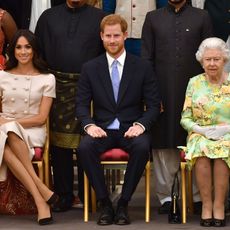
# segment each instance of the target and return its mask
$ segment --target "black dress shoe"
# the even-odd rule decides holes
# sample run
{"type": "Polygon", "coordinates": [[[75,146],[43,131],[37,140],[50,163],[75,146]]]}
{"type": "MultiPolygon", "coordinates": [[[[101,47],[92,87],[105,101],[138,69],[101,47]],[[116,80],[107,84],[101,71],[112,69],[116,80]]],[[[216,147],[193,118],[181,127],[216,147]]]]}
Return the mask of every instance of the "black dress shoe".
{"type": "Polygon", "coordinates": [[[200,226],[205,227],[209,227],[213,226],[213,219],[212,218],[204,219],[201,218],[200,221],[200,226]]]}
{"type": "Polygon", "coordinates": [[[159,209],[158,208],[158,213],[161,214],[169,214],[170,212],[171,205],[171,201],[166,201],[166,203],[165,201],[159,209]]]}
{"type": "Polygon", "coordinates": [[[50,217],[43,218],[38,220],[38,224],[41,225],[47,225],[53,223],[52,213],[50,211],[50,217]]]}
{"type": "Polygon", "coordinates": [[[101,212],[99,218],[97,222],[98,225],[109,225],[113,224],[114,215],[114,211],[112,207],[113,206],[102,206],[101,208],[101,212]]]}
{"type": "Polygon", "coordinates": [[[59,198],[57,202],[52,205],[52,211],[55,212],[64,212],[70,210],[72,207],[72,203],[67,203],[65,198],[59,198]]]}
{"type": "Polygon", "coordinates": [[[130,221],[128,213],[128,207],[126,206],[118,206],[114,219],[114,223],[117,225],[126,225],[130,224],[130,221]]]}
{"type": "Polygon", "coordinates": [[[38,224],[41,225],[47,225],[53,223],[53,219],[52,216],[47,218],[43,218],[39,220],[38,219],[38,224]]]}
{"type": "Polygon", "coordinates": [[[215,219],[214,217],[213,222],[213,226],[216,227],[222,227],[226,226],[226,219],[225,218],[223,219],[215,219]]]}
{"type": "Polygon", "coordinates": [[[54,205],[54,204],[58,203],[59,199],[59,196],[57,194],[53,193],[50,198],[45,202],[50,205],[54,205]]]}

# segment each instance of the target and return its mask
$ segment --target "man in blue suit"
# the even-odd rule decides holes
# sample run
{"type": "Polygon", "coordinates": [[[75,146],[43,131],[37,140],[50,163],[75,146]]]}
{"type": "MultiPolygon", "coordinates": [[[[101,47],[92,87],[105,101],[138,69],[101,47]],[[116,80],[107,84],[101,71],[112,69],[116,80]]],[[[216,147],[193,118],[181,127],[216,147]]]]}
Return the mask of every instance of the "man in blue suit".
{"type": "Polygon", "coordinates": [[[140,179],[148,159],[151,147],[151,143],[149,133],[152,125],[156,120],[159,114],[160,102],[156,80],[150,63],[126,52],[124,46],[125,39],[127,38],[127,23],[121,16],[112,14],[104,18],[101,23],[101,38],[106,49],[106,53],[84,64],[78,85],[77,96],[76,114],[86,134],[83,138],[78,149],[78,156],[89,179],[96,192],[97,199],[100,201],[102,209],[97,223],[100,225],[106,225],[114,223],[120,225],[130,224],[127,210],[128,204],[135,189],[140,179]],[[103,170],[100,164],[100,154],[114,147],[121,148],[129,153],[129,159],[124,180],[121,196],[118,202],[115,216],[113,209],[105,183],[103,170]],[[114,77],[119,76],[118,88],[118,96],[114,86],[114,77]],[[91,101],[93,102],[93,117],[91,117],[90,109],[91,101]],[[145,104],[146,109],[143,110],[145,104]]]}

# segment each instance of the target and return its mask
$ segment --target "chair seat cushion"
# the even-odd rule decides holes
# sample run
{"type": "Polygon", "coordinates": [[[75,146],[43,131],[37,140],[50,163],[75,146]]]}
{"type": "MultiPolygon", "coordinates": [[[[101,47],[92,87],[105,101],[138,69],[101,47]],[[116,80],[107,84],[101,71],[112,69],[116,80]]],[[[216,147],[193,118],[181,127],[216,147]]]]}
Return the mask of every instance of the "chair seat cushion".
{"type": "Polygon", "coordinates": [[[41,147],[35,147],[34,150],[35,154],[34,155],[33,160],[38,161],[42,160],[43,154],[43,148],[41,147]]]}
{"type": "Polygon", "coordinates": [[[186,156],[184,151],[180,151],[180,154],[181,162],[186,162],[185,156],[186,156]]]}
{"type": "Polygon", "coordinates": [[[119,148],[115,148],[111,149],[107,151],[102,154],[101,155],[100,157],[101,161],[128,161],[129,157],[129,154],[123,150],[119,148]]]}

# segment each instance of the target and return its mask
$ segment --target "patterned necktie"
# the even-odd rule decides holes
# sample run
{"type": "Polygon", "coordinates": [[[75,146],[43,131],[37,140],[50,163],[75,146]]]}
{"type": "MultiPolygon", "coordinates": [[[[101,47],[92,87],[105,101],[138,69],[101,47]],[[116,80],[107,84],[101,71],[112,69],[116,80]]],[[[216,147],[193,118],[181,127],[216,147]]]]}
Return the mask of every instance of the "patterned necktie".
{"type": "Polygon", "coordinates": [[[115,59],[112,64],[112,68],[111,77],[113,89],[115,101],[117,102],[119,87],[120,83],[120,79],[117,65],[118,63],[117,59],[116,61],[115,59]]]}

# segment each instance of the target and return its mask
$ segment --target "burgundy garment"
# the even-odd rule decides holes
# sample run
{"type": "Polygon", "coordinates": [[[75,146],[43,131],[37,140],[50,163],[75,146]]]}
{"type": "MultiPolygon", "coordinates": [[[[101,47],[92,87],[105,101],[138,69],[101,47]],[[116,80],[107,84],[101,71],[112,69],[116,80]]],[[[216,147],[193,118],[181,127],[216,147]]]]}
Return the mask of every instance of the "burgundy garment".
{"type": "Polygon", "coordinates": [[[37,209],[34,201],[32,196],[31,195],[20,182],[16,179],[12,173],[8,170],[7,174],[7,178],[5,181],[1,181],[0,184],[0,214],[19,215],[37,214],[37,209]]]}
{"type": "Polygon", "coordinates": [[[3,70],[4,68],[5,62],[5,58],[2,54],[5,40],[5,36],[3,31],[1,27],[1,21],[5,11],[3,10],[1,10],[0,13],[0,70],[3,70]]]}

